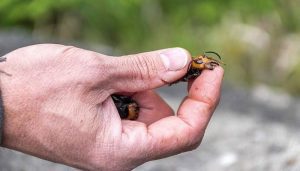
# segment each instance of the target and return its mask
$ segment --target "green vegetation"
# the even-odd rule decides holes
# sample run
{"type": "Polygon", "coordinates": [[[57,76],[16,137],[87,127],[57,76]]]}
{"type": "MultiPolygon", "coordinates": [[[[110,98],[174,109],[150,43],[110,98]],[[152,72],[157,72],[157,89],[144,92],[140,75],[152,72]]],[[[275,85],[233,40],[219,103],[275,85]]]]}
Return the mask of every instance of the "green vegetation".
{"type": "Polygon", "coordinates": [[[285,89],[295,95],[300,94],[300,18],[300,0],[254,0],[250,1],[232,0],[203,0],[199,1],[189,0],[146,0],[142,1],[136,0],[48,0],[0,0],[0,29],[9,29],[15,27],[23,28],[35,33],[41,33],[45,36],[54,37],[62,41],[79,41],[85,43],[105,44],[126,54],[177,46],[183,47],[189,50],[195,55],[207,50],[212,50],[221,54],[226,64],[226,81],[247,86],[259,84],[266,84],[285,89]]]}

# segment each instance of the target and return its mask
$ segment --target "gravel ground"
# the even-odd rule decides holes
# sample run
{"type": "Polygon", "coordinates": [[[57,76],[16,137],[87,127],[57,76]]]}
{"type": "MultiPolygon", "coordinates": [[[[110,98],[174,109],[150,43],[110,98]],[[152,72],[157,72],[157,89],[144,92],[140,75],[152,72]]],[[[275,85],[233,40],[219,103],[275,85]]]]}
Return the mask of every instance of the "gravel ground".
{"type": "MultiPolygon", "coordinates": [[[[186,171],[196,170],[215,171],[264,171],[268,170],[277,171],[293,171],[300,170],[300,147],[299,116],[297,115],[299,112],[299,100],[291,98],[285,94],[277,92],[273,92],[266,87],[262,86],[257,87],[251,92],[236,88],[225,86],[223,88],[223,95],[219,106],[213,117],[207,130],[201,146],[196,150],[165,159],[149,162],[134,170],[139,171],[165,170],[186,171]]],[[[185,88],[182,84],[175,87],[164,88],[160,90],[161,94],[172,104],[175,109],[179,103],[179,98],[174,97],[175,91],[183,93],[185,88]]],[[[180,97],[185,95],[182,93],[180,97]]]]}
{"type": "MultiPolygon", "coordinates": [[[[252,90],[245,90],[239,87],[229,86],[231,84],[226,84],[223,88],[222,98],[219,106],[209,125],[201,146],[196,150],[164,159],[149,162],[135,169],[137,171],[189,171],[194,170],[217,171],[264,171],[268,170],[277,171],[295,171],[300,170],[300,114],[300,101],[282,92],[274,92],[267,87],[262,85],[256,87],[252,90]]],[[[0,171],[33,171],[37,170],[66,171],[72,171],[76,169],[46,161],[17,152],[6,149],[0,148],[0,171]]],[[[0,56],[16,48],[35,42],[26,36],[15,36],[15,34],[0,34],[0,56]]],[[[169,103],[175,110],[179,104],[181,100],[185,95],[185,85],[181,83],[170,87],[165,87],[157,90],[169,103]]]]}

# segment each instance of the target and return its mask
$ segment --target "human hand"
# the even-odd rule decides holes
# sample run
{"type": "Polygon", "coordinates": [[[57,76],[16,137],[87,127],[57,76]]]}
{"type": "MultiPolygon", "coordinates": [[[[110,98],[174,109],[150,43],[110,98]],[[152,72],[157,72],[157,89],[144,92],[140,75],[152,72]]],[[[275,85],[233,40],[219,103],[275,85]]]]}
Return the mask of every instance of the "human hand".
{"type": "Polygon", "coordinates": [[[6,55],[8,61],[0,63],[1,77],[1,89],[4,102],[5,113],[3,146],[56,162],[87,170],[130,170],[147,161],[169,156],[196,148],[200,143],[210,118],[216,107],[220,97],[220,90],[223,73],[222,67],[218,67],[211,71],[205,71],[195,80],[189,83],[188,95],[183,101],[175,117],[170,107],[152,90],[177,80],[185,74],[191,57],[185,50],[179,48],[156,51],[116,58],[77,48],[59,45],[44,44],[21,48],[6,55]],[[139,117],[137,121],[121,120],[110,95],[114,93],[121,93],[130,94],[140,107],[139,117]]]}

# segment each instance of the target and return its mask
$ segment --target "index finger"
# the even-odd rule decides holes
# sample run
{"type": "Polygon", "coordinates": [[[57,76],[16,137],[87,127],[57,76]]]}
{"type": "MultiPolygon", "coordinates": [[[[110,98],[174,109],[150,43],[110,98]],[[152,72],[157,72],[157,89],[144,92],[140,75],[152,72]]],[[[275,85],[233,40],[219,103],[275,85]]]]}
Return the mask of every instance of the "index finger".
{"type": "Polygon", "coordinates": [[[190,83],[189,87],[188,96],[183,102],[178,112],[178,116],[182,119],[187,121],[190,125],[195,127],[199,127],[199,121],[202,117],[204,120],[200,121],[207,125],[209,120],[220,100],[221,88],[224,71],[222,67],[217,67],[212,71],[208,70],[204,70],[202,74],[197,79],[190,83]],[[211,116],[206,116],[203,114],[208,114],[211,116]]]}
{"type": "Polygon", "coordinates": [[[188,96],[184,100],[179,109],[177,116],[169,117],[165,118],[154,123],[148,127],[148,132],[151,136],[152,156],[156,156],[153,158],[158,158],[175,154],[195,148],[201,141],[208,123],[219,101],[221,89],[221,85],[224,71],[221,67],[217,67],[212,71],[204,71],[192,84],[188,96]]]}

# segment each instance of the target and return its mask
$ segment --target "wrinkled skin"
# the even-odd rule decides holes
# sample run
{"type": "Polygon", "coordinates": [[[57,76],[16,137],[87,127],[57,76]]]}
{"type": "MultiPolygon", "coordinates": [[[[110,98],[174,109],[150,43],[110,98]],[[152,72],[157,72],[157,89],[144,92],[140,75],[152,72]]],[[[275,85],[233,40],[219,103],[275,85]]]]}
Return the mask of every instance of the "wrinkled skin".
{"type": "Polygon", "coordinates": [[[209,121],[219,101],[221,83],[223,75],[222,67],[217,67],[212,71],[205,71],[195,80],[189,83],[187,96],[182,102],[176,115],[163,99],[151,89],[163,86],[180,78],[185,74],[191,59],[189,53],[182,49],[167,49],[116,58],[73,47],[49,44],[43,44],[22,48],[5,55],[8,60],[0,63],[1,77],[1,88],[5,107],[4,134],[2,146],[27,153],[48,160],[87,170],[130,170],[148,161],[177,154],[183,152],[194,149],[200,144],[209,121]],[[135,121],[121,120],[110,95],[119,92],[126,92],[133,95],[133,99],[140,105],[139,119],[135,121]],[[186,60],[183,65],[179,63],[179,58],[174,58],[180,51],[181,55],[186,56],[186,60]],[[176,59],[170,62],[166,60],[165,56],[172,56],[167,59],[176,59]]]}

